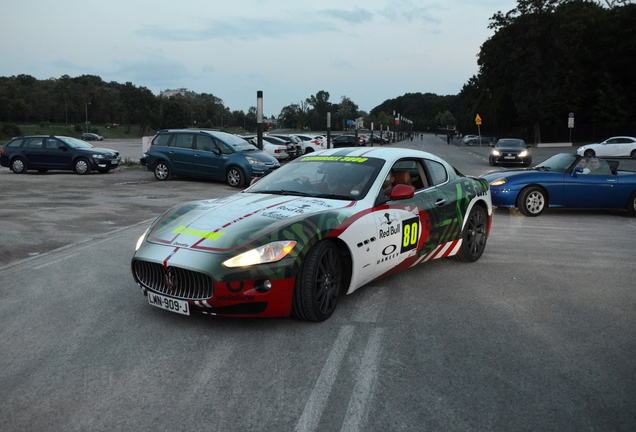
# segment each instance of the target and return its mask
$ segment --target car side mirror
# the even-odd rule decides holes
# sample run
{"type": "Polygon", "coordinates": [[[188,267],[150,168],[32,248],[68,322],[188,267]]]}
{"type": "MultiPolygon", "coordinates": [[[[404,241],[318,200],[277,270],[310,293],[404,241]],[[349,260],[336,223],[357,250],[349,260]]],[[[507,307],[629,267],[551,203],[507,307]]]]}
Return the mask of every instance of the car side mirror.
{"type": "Polygon", "coordinates": [[[59,145],[58,148],[59,149],[65,151],[67,151],[67,147],[63,145],[59,145]]]}
{"type": "Polygon", "coordinates": [[[401,184],[397,184],[389,196],[391,200],[402,200],[406,199],[413,198],[414,194],[414,190],[413,187],[401,184]]]}
{"type": "Polygon", "coordinates": [[[578,176],[576,175],[584,172],[583,168],[576,168],[572,171],[571,176],[576,178],[578,176]]]}
{"type": "Polygon", "coordinates": [[[214,148],[212,151],[217,157],[220,156],[221,156],[221,152],[218,148],[214,148]]]}

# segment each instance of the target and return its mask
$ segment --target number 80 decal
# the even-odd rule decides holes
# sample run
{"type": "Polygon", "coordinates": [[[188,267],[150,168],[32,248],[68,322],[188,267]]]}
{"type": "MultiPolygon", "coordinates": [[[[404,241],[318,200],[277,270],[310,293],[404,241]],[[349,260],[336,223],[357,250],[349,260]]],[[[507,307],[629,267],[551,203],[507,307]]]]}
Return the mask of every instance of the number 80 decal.
{"type": "Polygon", "coordinates": [[[402,221],[402,234],[403,232],[402,243],[400,253],[406,252],[416,248],[419,236],[419,228],[420,224],[418,216],[410,219],[402,221]]]}

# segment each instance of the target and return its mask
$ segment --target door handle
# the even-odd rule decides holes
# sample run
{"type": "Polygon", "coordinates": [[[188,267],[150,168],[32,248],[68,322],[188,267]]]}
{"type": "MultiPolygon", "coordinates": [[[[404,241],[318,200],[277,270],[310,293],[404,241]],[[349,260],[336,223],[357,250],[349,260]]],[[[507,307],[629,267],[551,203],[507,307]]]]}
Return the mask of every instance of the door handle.
{"type": "Polygon", "coordinates": [[[446,204],[446,200],[439,198],[441,199],[436,200],[435,205],[436,206],[440,207],[446,204]]]}

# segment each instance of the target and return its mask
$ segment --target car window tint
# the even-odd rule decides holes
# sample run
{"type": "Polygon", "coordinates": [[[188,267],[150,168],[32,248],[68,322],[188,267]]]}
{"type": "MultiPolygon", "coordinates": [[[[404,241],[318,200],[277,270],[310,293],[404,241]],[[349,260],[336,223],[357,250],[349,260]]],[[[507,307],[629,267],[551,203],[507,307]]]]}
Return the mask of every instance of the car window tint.
{"type": "Polygon", "coordinates": [[[193,147],[193,141],[194,135],[192,134],[175,134],[172,147],[173,146],[174,147],[186,149],[192,149],[193,147]]]}
{"type": "Polygon", "coordinates": [[[213,150],[217,148],[213,141],[212,137],[205,135],[198,135],[197,138],[197,149],[201,150],[202,151],[212,152],[213,150]]]}
{"type": "Polygon", "coordinates": [[[438,185],[443,183],[447,181],[448,175],[444,166],[440,163],[433,161],[425,160],[426,169],[427,169],[432,185],[438,185]]]}
{"type": "Polygon", "coordinates": [[[56,150],[60,148],[58,147],[64,144],[59,140],[50,138],[48,138],[46,144],[47,149],[54,149],[56,150]]]}
{"type": "Polygon", "coordinates": [[[29,138],[26,144],[26,147],[31,148],[43,148],[43,146],[44,138],[39,137],[37,138],[29,138]]]}
{"type": "Polygon", "coordinates": [[[7,144],[8,147],[20,147],[24,141],[24,139],[15,139],[7,144]]]}
{"type": "Polygon", "coordinates": [[[156,136],[152,143],[153,146],[167,146],[172,134],[161,134],[156,136]]]}
{"type": "Polygon", "coordinates": [[[235,152],[229,148],[226,144],[217,139],[213,138],[215,142],[217,147],[221,150],[222,154],[229,155],[233,154],[235,152]]]}

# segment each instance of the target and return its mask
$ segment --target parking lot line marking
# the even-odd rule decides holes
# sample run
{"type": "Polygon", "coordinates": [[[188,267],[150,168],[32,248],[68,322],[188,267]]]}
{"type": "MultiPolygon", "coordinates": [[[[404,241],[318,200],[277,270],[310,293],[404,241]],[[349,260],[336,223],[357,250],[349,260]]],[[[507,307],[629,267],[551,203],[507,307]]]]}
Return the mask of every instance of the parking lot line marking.
{"type": "Polygon", "coordinates": [[[377,323],[387,303],[389,295],[389,290],[385,287],[381,287],[376,289],[372,288],[367,288],[360,294],[361,298],[356,303],[355,309],[353,314],[352,321],[356,322],[371,323],[377,323]]]}
{"type": "Polygon", "coordinates": [[[48,262],[38,266],[34,267],[33,270],[38,270],[51,265],[56,264],[64,260],[80,255],[79,253],[75,253],[75,254],[68,255],[53,261],[48,262]]]}
{"type": "Polygon", "coordinates": [[[295,429],[298,432],[315,431],[317,428],[328,398],[338,373],[347,349],[355,330],[354,326],[343,326],[340,331],[324,366],[295,429]]]}
{"type": "Polygon", "coordinates": [[[384,328],[375,328],[369,337],[367,345],[360,367],[356,382],[340,432],[352,432],[365,430],[368,414],[373,395],[378,373],[381,345],[384,333],[384,328]]]}

